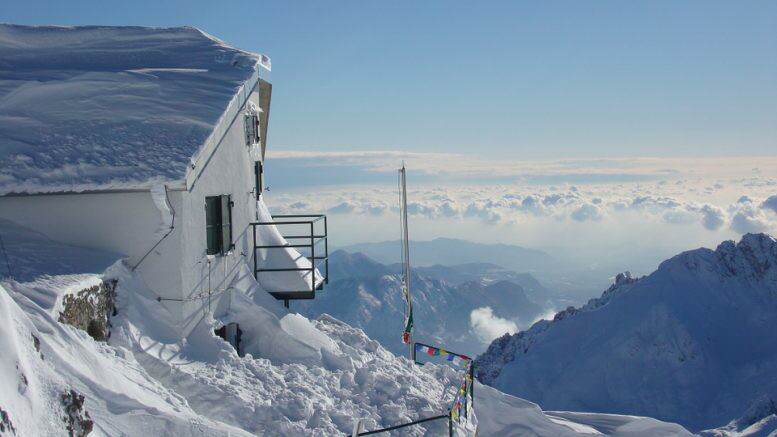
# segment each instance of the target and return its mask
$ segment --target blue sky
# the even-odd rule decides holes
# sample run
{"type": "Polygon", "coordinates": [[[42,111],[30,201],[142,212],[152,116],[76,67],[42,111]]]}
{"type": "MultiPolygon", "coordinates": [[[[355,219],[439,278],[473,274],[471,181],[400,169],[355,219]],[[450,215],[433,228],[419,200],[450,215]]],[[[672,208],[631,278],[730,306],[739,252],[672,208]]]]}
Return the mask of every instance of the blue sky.
{"type": "Polygon", "coordinates": [[[646,274],[657,262],[686,249],[716,244],[747,232],[777,232],[777,1],[565,1],[543,2],[511,1],[464,2],[452,1],[234,1],[3,1],[0,20],[20,24],[196,26],[239,48],[269,54],[273,61],[273,96],[270,127],[266,201],[275,212],[327,212],[334,245],[397,238],[396,169],[403,160],[409,167],[412,238],[452,237],[483,242],[501,242],[545,249],[560,257],[573,257],[590,268],[615,265],[646,274]]]}
{"type": "Polygon", "coordinates": [[[76,1],[6,1],[0,9],[0,20],[23,24],[195,25],[240,48],[267,53],[273,58],[274,96],[269,140],[274,150],[394,150],[475,154],[495,159],[550,159],[622,156],[696,156],[775,155],[777,141],[777,2],[662,1],[462,2],[277,1],[225,2],[196,1],[108,2],[76,1]]]}

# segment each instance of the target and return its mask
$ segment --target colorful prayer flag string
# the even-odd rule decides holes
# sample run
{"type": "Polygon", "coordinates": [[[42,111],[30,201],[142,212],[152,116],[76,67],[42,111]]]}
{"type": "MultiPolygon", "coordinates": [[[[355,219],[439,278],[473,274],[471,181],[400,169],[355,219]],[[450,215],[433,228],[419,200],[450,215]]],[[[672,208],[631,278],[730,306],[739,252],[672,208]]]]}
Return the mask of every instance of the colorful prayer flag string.
{"type": "Polygon", "coordinates": [[[445,358],[445,360],[459,365],[465,365],[471,361],[471,358],[465,355],[452,353],[442,348],[438,348],[431,346],[415,343],[415,349],[416,353],[424,353],[432,357],[438,357],[445,358]]]}

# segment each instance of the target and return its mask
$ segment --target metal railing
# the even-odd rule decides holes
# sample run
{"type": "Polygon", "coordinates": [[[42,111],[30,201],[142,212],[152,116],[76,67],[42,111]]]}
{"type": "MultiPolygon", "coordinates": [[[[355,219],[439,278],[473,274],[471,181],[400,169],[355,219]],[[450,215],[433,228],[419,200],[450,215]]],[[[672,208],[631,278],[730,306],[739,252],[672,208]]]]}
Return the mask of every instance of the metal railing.
{"type": "Polygon", "coordinates": [[[378,434],[417,425],[428,422],[447,419],[448,431],[448,437],[454,437],[454,423],[460,423],[462,418],[469,420],[470,411],[474,411],[474,362],[470,361],[464,374],[462,382],[457,389],[456,393],[449,409],[446,414],[442,414],[384,428],[375,430],[361,432],[359,423],[357,423],[353,436],[362,436],[378,434]]]}
{"type": "Polygon", "coordinates": [[[258,279],[260,273],[269,272],[310,272],[310,284],[309,289],[299,290],[290,290],[272,291],[269,293],[279,300],[284,300],[284,305],[288,307],[289,300],[300,299],[313,299],[317,290],[323,289],[324,284],[328,282],[329,273],[328,252],[328,243],[327,238],[328,234],[327,219],[324,214],[280,214],[271,216],[273,221],[264,221],[251,223],[253,234],[253,242],[254,276],[258,279]],[[310,261],[310,267],[292,267],[284,268],[262,267],[258,262],[257,249],[282,249],[285,248],[292,248],[310,251],[309,255],[302,254],[310,261]],[[276,245],[257,244],[257,230],[258,226],[275,226],[280,230],[285,226],[293,226],[298,229],[305,228],[303,232],[286,235],[282,231],[281,234],[288,243],[276,245]],[[323,255],[317,255],[316,246],[323,242],[323,255]],[[323,261],[323,276],[320,271],[317,280],[316,269],[323,261]],[[318,229],[320,233],[316,234],[316,223],[323,223],[323,229],[318,229]]]}
{"type": "Polygon", "coordinates": [[[448,428],[449,436],[452,436],[452,421],[450,413],[448,414],[443,414],[436,416],[420,419],[415,421],[380,429],[369,431],[361,432],[357,432],[354,436],[361,436],[372,435],[387,432],[412,426],[427,422],[438,420],[447,419],[448,421],[448,428]]]}

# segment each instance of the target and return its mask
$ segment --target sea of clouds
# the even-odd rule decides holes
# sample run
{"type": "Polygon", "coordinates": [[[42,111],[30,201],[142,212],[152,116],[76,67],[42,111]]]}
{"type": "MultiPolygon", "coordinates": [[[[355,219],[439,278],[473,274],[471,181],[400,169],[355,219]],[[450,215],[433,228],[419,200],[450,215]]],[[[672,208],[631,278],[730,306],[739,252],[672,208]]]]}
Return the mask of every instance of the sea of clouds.
{"type": "Polygon", "coordinates": [[[269,167],[275,160],[296,162],[298,172],[322,171],[321,182],[313,190],[295,189],[277,195],[274,202],[282,212],[324,211],[330,214],[352,214],[377,216],[397,213],[397,193],[394,172],[402,161],[408,161],[409,198],[408,211],[409,215],[431,219],[476,219],[485,224],[519,224],[529,218],[548,218],[559,221],[596,222],[630,212],[638,212],[647,220],[657,220],[670,224],[696,224],[714,232],[727,227],[738,233],[775,231],[777,217],[777,158],[655,159],[616,159],[507,163],[478,160],[459,155],[427,154],[392,152],[315,153],[288,152],[269,159],[269,167]],[[358,174],[344,184],[330,185],[326,183],[326,173],[350,172],[384,175],[383,184],[372,183],[360,185],[358,174]]]}
{"type": "Polygon", "coordinates": [[[276,213],[323,212],[328,214],[337,234],[350,242],[396,239],[397,195],[396,170],[404,161],[408,169],[408,209],[415,238],[456,237],[472,241],[503,242],[541,248],[557,248],[562,252],[571,248],[590,249],[590,254],[600,254],[606,249],[612,258],[628,251],[636,253],[632,246],[663,246],[654,260],[703,245],[710,246],[748,232],[765,232],[777,236],[777,157],[679,158],[610,158],[520,162],[491,160],[472,155],[432,154],[397,152],[287,152],[268,156],[269,204],[276,213]]]}

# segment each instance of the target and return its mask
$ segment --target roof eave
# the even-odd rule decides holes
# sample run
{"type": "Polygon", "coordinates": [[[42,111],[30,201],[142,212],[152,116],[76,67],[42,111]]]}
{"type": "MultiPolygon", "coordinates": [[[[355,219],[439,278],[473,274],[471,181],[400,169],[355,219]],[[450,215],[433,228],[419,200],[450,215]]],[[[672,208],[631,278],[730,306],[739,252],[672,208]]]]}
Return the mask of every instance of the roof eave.
{"type": "MultiPolygon", "coordinates": [[[[151,192],[152,186],[146,187],[109,188],[99,188],[80,190],[63,190],[41,191],[28,192],[28,191],[19,192],[13,191],[0,194],[0,198],[21,197],[43,196],[66,195],[101,194],[130,193],[151,192]]],[[[178,181],[179,183],[175,182],[168,182],[161,184],[167,187],[167,191],[185,191],[186,187],[183,185],[184,181],[178,181]]]]}
{"type": "Polygon", "coordinates": [[[254,72],[243,84],[238,90],[233,97],[222,114],[214,128],[199,150],[192,158],[186,172],[185,181],[186,190],[190,191],[206,167],[211,158],[218,148],[232,125],[237,118],[251,94],[258,84],[260,79],[269,81],[269,71],[258,61],[254,68],[254,72]]]}

